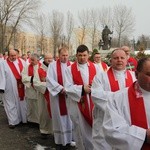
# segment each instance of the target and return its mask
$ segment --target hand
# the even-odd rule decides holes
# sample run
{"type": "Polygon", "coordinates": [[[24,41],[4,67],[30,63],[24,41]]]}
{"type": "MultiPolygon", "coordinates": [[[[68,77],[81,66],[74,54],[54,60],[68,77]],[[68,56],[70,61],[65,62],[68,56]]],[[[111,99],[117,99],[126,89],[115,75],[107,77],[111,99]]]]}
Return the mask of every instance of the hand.
{"type": "Polygon", "coordinates": [[[64,87],[60,92],[60,94],[64,94],[65,96],[66,93],[64,87]]]}
{"type": "Polygon", "coordinates": [[[86,94],[92,93],[91,92],[91,85],[84,85],[84,90],[86,94]]]}

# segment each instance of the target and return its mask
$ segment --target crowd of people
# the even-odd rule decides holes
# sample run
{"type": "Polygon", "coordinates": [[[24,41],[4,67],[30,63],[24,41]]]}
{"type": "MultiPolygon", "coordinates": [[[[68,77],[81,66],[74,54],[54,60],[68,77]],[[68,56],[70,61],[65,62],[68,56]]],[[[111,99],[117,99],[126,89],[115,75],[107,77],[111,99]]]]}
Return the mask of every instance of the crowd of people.
{"type": "Polygon", "coordinates": [[[23,54],[20,58],[18,49],[12,49],[8,51],[8,56],[1,56],[0,61],[0,95],[3,101],[4,107],[8,120],[9,129],[15,129],[19,123],[34,125],[38,125],[41,137],[46,138],[49,134],[53,134],[56,146],[56,150],[69,150],[71,146],[75,146],[79,150],[150,150],[150,113],[149,108],[150,104],[149,100],[150,94],[150,57],[141,58],[137,63],[136,59],[130,57],[130,49],[126,46],[114,49],[111,54],[110,63],[111,65],[109,66],[101,60],[101,54],[97,51],[93,56],[94,62],[89,61],[89,48],[85,45],[78,45],[76,52],[76,58],[75,62],[69,62],[69,49],[65,47],[60,48],[58,52],[59,56],[57,60],[54,60],[52,54],[48,53],[44,55],[43,61],[40,61],[40,56],[36,53],[32,53],[28,52],[27,55],[23,54]]]}

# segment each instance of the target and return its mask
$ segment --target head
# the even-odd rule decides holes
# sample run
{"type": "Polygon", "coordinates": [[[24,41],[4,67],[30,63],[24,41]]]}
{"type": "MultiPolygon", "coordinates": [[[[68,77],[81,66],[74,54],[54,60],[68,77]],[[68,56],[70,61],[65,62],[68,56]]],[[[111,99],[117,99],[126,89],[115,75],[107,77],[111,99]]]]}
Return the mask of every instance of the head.
{"type": "Polygon", "coordinates": [[[87,46],[85,45],[79,45],[77,49],[76,54],[77,60],[79,64],[83,64],[87,63],[89,56],[89,50],[87,46]]]}
{"type": "Polygon", "coordinates": [[[125,69],[127,64],[127,56],[125,52],[121,49],[117,48],[119,49],[114,49],[116,50],[112,51],[111,56],[111,60],[110,60],[112,68],[119,71],[120,69],[120,71],[125,69]]]}
{"type": "Polygon", "coordinates": [[[150,92],[150,57],[145,57],[147,58],[143,58],[138,61],[138,63],[136,73],[137,80],[141,88],[143,88],[145,90],[150,92]]]}
{"type": "Polygon", "coordinates": [[[30,59],[31,53],[29,50],[27,53],[27,57],[29,57],[30,59]]]}
{"type": "Polygon", "coordinates": [[[34,65],[33,66],[38,64],[40,56],[36,53],[32,53],[34,54],[31,54],[30,60],[31,60],[30,64],[34,65]]]}
{"type": "Polygon", "coordinates": [[[96,54],[95,52],[93,58],[95,63],[100,63],[101,61],[101,57],[100,53],[97,52],[96,54]]]}
{"type": "Polygon", "coordinates": [[[130,52],[131,52],[129,47],[127,46],[122,46],[121,49],[124,50],[128,58],[130,57],[130,52]]]}
{"type": "Polygon", "coordinates": [[[0,54],[0,58],[3,58],[3,54],[1,52],[0,54]]]}
{"type": "Polygon", "coordinates": [[[17,58],[17,52],[14,50],[9,50],[8,53],[8,57],[10,61],[15,61],[17,58]]]}
{"type": "Polygon", "coordinates": [[[20,57],[20,51],[17,49],[13,49],[16,51],[17,55],[17,57],[20,57]]]}
{"type": "Polygon", "coordinates": [[[62,63],[66,63],[68,61],[69,57],[69,55],[68,48],[65,47],[60,49],[59,50],[58,54],[59,52],[59,58],[62,63]]]}
{"type": "Polygon", "coordinates": [[[47,54],[45,54],[44,57],[44,61],[47,65],[53,61],[53,57],[51,53],[47,54]]]}
{"type": "Polygon", "coordinates": [[[22,54],[21,58],[25,61],[27,60],[27,55],[26,54],[22,54]]]}

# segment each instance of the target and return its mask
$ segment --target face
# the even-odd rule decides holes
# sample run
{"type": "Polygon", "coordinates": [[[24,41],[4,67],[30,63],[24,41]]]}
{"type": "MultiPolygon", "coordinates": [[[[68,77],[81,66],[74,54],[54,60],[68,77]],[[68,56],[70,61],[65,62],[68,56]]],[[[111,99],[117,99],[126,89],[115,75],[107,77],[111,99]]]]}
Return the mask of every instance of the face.
{"type": "Polygon", "coordinates": [[[101,62],[101,58],[100,54],[95,54],[94,57],[94,62],[96,63],[100,63],[101,62]]]}
{"type": "Polygon", "coordinates": [[[118,70],[124,70],[126,68],[127,62],[127,57],[126,53],[122,50],[118,50],[114,51],[114,52],[111,57],[111,65],[113,69],[118,70]]]}
{"type": "Polygon", "coordinates": [[[30,64],[34,65],[33,66],[38,64],[38,59],[35,57],[31,57],[30,59],[30,61],[31,59],[30,64]]]}
{"type": "Polygon", "coordinates": [[[67,50],[64,50],[62,49],[59,55],[59,58],[62,63],[66,63],[68,61],[69,55],[67,50]]]}
{"type": "Polygon", "coordinates": [[[52,62],[53,60],[53,59],[52,55],[45,55],[44,60],[45,63],[48,64],[52,62]]]}
{"type": "Polygon", "coordinates": [[[28,56],[24,55],[23,54],[22,59],[26,61],[27,57],[28,56]]]}
{"type": "Polygon", "coordinates": [[[76,55],[77,59],[79,64],[83,64],[87,63],[89,57],[89,53],[86,51],[82,52],[78,52],[76,55]]]}
{"type": "Polygon", "coordinates": [[[143,64],[143,68],[141,72],[136,72],[138,82],[142,89],[143,88],[145,90],[150,92],[150,61],[146,61],[144,65],[143,64]]]}
{"type": "Polygon", "coordinates": [[[10,50],[9,53],[9,60],[11,61],[15,61],[17,58],[17,52],[14,50],[10,50]]]}

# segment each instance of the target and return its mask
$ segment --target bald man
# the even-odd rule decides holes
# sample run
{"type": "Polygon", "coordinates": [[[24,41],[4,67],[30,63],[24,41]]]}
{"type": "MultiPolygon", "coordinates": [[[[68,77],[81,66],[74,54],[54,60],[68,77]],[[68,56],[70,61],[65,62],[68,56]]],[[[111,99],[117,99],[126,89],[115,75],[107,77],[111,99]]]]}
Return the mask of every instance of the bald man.
{"type": "Polygon", "coordinates": [[[0,88],[3,84],[4,96],[4,101],[3,99],[4,104],[4,107],[7,115],[9,126],[9,128],[13,129],[17,125],[21,122],[26,123],[27,119],[26,118],[26,104],[24,92],[24,86],[21,80],[22,78],[21,73],[25,65],[25,64],[21,59],[17,58],[17,52],[14,50],[10,50],[8,53],[8,57],[2,64],[1,62],[0,68],[1,72],[2,72],[6,75],[0,77],[0,88]]]}
{"type": "Polygon", "coordinates": [[[127,46],[122,46],[121,49],[124,50],[128,58],[126,68],[127,69],[132,71],[136,71],[137,64],[137,60],[134,58],[130,56],[130,52],[131,52],[130,48],[127,46]]]}
{"type": "Polygon", "coordinates": [[[44,55],[44,60],[39,69],[37,74],[34,76],[33,83],[34,87],[39,93],[38,97],[39,97],[38,103],[39,115],[39,126],[42,140],[43,139],[45,139],[49,136],[47,135],[52,133],[52,122],[51,115],[50,104],[49,93],[47,89],[46,88],[46,78],[48,66],[52,61],[53,63],[53,57],[51,53],[48,53],[44,55]]]}

